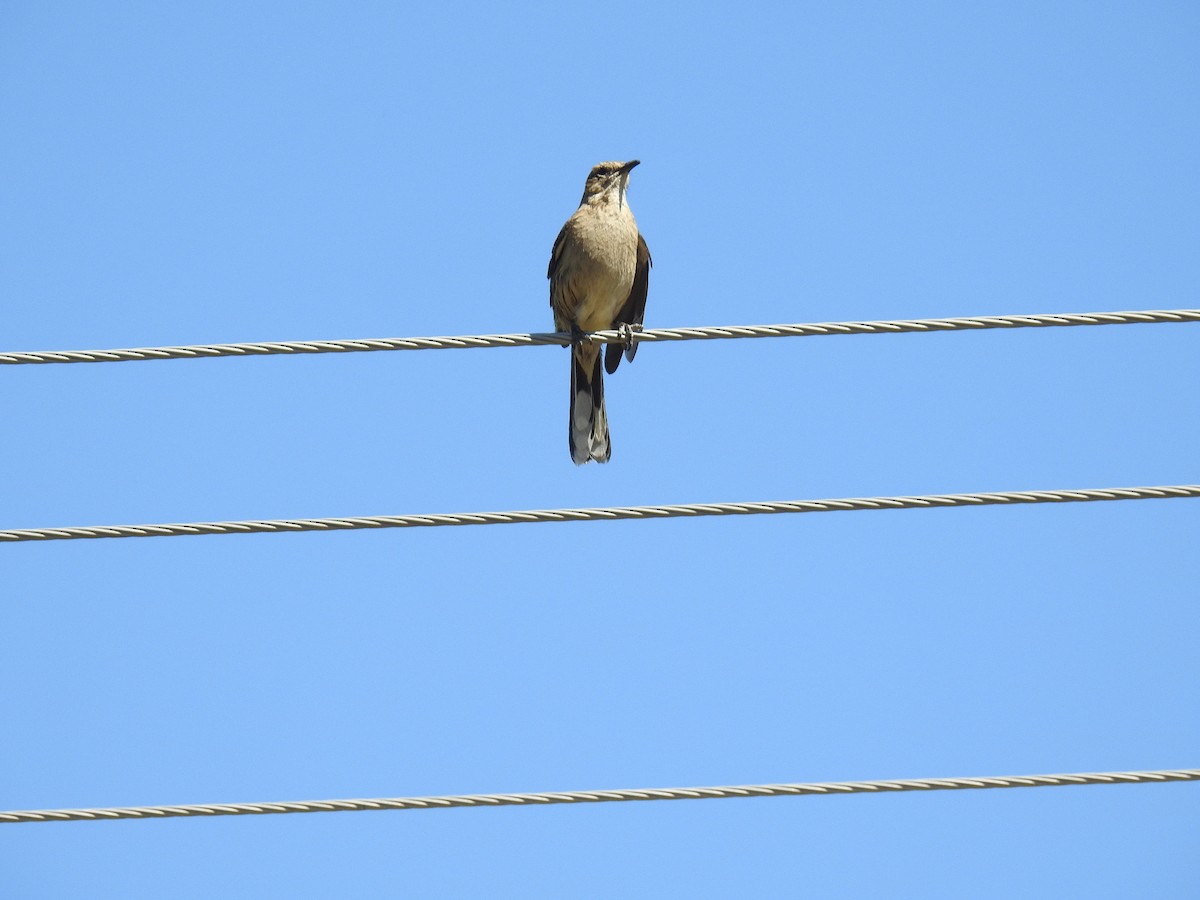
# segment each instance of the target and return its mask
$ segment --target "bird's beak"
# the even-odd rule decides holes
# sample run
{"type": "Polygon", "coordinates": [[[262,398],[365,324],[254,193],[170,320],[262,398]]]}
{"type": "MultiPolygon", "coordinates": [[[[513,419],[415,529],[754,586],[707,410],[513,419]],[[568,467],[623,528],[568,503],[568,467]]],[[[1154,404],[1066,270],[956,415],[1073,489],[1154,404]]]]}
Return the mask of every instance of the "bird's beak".
{"type": "Polygon", "coordinates": [[[640,164],[640,160],[635,159],[625,163],[620,170],[622,174],[628,174],[632,169],[640,164]]]}

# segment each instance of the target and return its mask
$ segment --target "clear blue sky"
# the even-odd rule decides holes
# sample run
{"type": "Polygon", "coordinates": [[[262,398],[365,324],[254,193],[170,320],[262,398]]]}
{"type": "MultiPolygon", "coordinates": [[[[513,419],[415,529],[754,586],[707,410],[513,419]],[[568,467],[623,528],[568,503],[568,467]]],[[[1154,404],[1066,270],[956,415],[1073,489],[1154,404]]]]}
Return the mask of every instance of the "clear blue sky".
{"type": "MultiPolygon", "coordinates": [[[[1200,13],[1194,3],[707,4],[8,3],[0,14],[1,350],[551,330],[544,274],[551,244],[595,161],[640,157],[629,197],[655,258],[647,324],[673,326],[1200,306],[1200,13]]],[[[1200,765],[1197,550],[1200,501],[16,545],[0,548],[0,809],[75,807],[1189,767],[1200,765]]],[[[566,453],[567,354],[558,348],[35,367],[0,370],[0,527],[24,527],[1182,483],[1200,480],[1200,325],[651,345],[608,382],[613,462],[576,469],[566,453]]],[[[0,889],[5,897],[450,896],[1196,897],[1199,784],[911,795],[3,826],[0,889]]]]}

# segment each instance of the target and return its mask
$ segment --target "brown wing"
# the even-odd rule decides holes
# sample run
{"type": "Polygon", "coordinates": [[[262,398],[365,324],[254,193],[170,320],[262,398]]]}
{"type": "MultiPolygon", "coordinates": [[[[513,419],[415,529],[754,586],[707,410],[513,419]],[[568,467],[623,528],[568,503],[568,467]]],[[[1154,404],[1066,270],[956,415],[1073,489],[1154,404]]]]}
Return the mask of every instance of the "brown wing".
{"type": "MultiPolygon", "coordinates": [[[[653,263],[645,240],[639,233],[634,277],[629,297],[619,311],[613,327],[623,324],[640,327],[644,321],[644,314],[648,291],[649,271],[653,263]]],[[[632,342],[629,348],[625,349],[619,344],[608,344],[605,349],[605,369],[610,374],[614,373],[619,365],[623,349],[625,358],[632,362],[636,354],[637,344],[632,342]]]]}
{"type": "Polygon", "coordinates": [[[557,237],[553,246],[546,277],[550,278],[549,302],[554,313],[556,330],[569,330],[569,301],[567,297],[567,286],[559,283],[558,274],[567,233],[568,227],[564,225],[557,237]]]}
{"type": "Polygon", "coordinates": [[[561,254],[567,231],[567,227],[564,225],[555,240],[547,272],[547,279],[553,279],[560,262],[561,254]]]}

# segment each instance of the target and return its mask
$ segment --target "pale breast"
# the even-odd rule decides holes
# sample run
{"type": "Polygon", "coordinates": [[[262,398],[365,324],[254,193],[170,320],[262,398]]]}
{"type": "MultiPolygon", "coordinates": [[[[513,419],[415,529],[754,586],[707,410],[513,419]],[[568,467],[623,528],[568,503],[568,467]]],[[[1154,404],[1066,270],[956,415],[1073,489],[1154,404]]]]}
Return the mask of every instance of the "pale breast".
{"type": "Polygon", "coordinates": [[[581,208],[566,222],[569,236],[556,273],[554,289],[556,311],[584,331],[607,329],[613,325],[616,314],[629,296],[635,271],[638,229],[631,212],[626,205],[622,210],[603,210],[581,208]]]}

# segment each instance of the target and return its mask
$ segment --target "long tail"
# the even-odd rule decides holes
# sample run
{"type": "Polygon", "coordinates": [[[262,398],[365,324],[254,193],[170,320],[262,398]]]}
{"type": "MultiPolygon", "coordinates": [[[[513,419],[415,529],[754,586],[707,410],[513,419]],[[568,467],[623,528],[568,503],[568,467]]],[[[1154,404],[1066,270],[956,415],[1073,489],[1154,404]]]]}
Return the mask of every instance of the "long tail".
{"type": "Polygon", "coordinates": [[[569,443],[572,459],[578,465],[592,460],[602,463],[609,461],[611,449],[604,398],[601,364],[601,346],[582,343],[573,345],[571,356],[571,392],[569,434],[569,443]]]}

